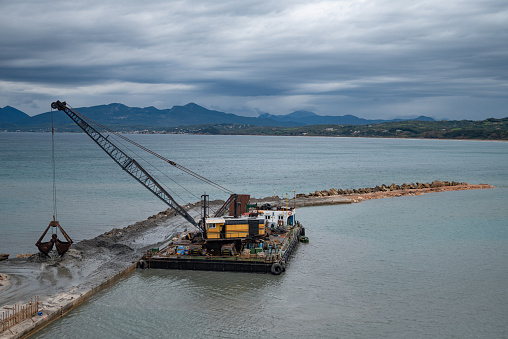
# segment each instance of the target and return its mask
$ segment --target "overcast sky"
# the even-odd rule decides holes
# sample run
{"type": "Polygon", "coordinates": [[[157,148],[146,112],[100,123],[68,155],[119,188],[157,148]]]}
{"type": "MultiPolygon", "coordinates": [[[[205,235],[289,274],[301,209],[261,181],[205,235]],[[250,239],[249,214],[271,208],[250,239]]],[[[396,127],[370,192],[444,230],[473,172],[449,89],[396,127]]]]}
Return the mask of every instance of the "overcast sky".
{"type": "Polygon", "coordinates": [[[220,1],[185,0],[177,1],[54,1],[0,0],[0,107],[11,105],[31,115],[49,111],[52,100],[67,101],[73,108],[118,102],[129,106],[167,108],[192,102],[208,108],[246,116],[256,116],[261,113],[287,114],[297,110],[309,110],[321,115],[355,115],[365,118],[388,118],[423,115],[439,118],[480,120],[486,117],[508,117],[508,0],[442,0],[286,1],[243,0],[220,1]]]}

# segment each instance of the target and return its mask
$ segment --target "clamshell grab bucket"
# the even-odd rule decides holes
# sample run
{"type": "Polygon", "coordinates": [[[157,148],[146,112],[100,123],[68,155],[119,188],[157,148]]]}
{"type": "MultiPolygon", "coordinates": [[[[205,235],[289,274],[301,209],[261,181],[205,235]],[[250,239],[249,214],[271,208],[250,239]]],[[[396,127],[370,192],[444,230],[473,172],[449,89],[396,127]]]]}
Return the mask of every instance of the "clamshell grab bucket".
{"type": "Polygon", "coordinates": [[[62,256],[68,251],[72,243],[73,242],[64,242],[57,239],[55,243],[56,248],[59,255],[62,256]]]}
{"type": "Polygon", "coordinates": [[[49,256],[49,253],[52,249],[55,244],[57,251],[60,256],[62,256],[68,251],[70,247],[73,242],[71,238],[67,234],[60,225],[58,221],[53,220],[49,224],[45,231],[35,245],[38,247],[39,251],[45,255],[45,256],[49,256]],[[47,233],[50,227],[57,227],[60,231],[67,241],[60,241],[56,233],[53,233],[50,241],[46,242],[41,242],[47,233]]]}

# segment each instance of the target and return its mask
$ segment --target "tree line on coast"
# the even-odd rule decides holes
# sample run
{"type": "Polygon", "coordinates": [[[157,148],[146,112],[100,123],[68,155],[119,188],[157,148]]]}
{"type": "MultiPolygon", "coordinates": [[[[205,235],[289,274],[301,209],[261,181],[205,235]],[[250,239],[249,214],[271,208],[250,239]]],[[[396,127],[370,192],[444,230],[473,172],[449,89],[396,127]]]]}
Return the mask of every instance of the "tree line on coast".
{"type": "MultiPolygon", "coordinates": [[[[137,133],[153,133],[227,135],[307,136],[350,137],[407,138],[450,139],[508,140],[508,117],[499,119],[491,118],[479,121],[469,120],[446,120],[436,121],[430,118],[420,117],[422,119],[384,121],[364,120],[354,123],[349,122],[353,116],[342,116],[338,117],[318,116],[310,112],[298,122],[292,121],[279,121],[274,119],[286,119],[298,117],[295,112],[286,116],[271,116],[263,118],[248,118],[209,110],[194,104],[174,107],[170,110],[161,111],[154,108],[132,108],[118,104],[111,104],[80,109],[96,120],[116,132],[137,133]],[[322,124],[317,122],[331,121],[330,118],[337,118],[331,123],[322,124]]],[[[31,117],[11,107],[0,108],[0,131],[14,131],[51,132],[50,115],[46,113],[31,117]]],[[[60,132],[79,132],[80,128],[61,112],[55,112],[55,131],[60,132]]]]}
{"type": "Polygon", "coordinates": [[[362,125],[315,125],[291,127],[258,126],[231,124],[212,124],[174,128],[166,133],[181,133],[219,135],[260,135],[283,136],[318,136],[341,137],[368,137],[391,138],[418,138],[441,139],[465,139],[488,140],[508,140],[508,117],[499,119],[491,118],[480,121],[464,120],[456,121],[407,121],[387,122],[378,124],[362,125]]]}

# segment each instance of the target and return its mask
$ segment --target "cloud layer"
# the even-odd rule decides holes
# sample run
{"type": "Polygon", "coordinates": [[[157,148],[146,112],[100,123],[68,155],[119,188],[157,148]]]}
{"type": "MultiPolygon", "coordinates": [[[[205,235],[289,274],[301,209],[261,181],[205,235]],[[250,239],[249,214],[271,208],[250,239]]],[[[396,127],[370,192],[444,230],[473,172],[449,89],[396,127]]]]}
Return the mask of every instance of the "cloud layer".
{"type": "Polygon", "coordinates": [[[310,110],[322,115],[354,114],[366,118],[385,118],[423,114],[439,118],[462,119],[479,119],[508,116],[508,3],[499,0],[401,1],[396,0],[332,1],[184,1],[8,1],[0,1],[2,8],[0,15],[0,106],[11,105],[31,115],[48,111],[50,102],[56,99],[65,100],[75,107],[120,102],[131,106],[164,108],[194,102],[206,107],[243,115],[255,116],[260,112],[283,114],[302,109],[310,110]]]}

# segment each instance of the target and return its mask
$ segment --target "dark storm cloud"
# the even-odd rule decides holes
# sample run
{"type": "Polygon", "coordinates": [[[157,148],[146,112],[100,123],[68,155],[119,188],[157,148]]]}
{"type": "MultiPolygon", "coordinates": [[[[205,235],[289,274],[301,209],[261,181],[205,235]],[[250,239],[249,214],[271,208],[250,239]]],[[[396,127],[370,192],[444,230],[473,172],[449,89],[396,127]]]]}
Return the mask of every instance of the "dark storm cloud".
{"type": "Polygon", "coordinates": [[[99,1],[22,1],[1,1],[0,28],[0,106],[20,104],[19,108],[30,114],[41,113],[33,107],[44,107],[55,98],[66,100],[76,107],[118,102],[130,105],[167,107],[192,101],[208,107],[245,115],[255,115],[258,111],[283,114],[299,109],[312,110],[319,114],[354,114],[365,117],[382,118],[398,115],[423,114],[437,117],[479,119],[491,116],[507,116],[508,54],[508,5],[501,1],[359,1],[153,1],[149,2],[99,1]]]}

